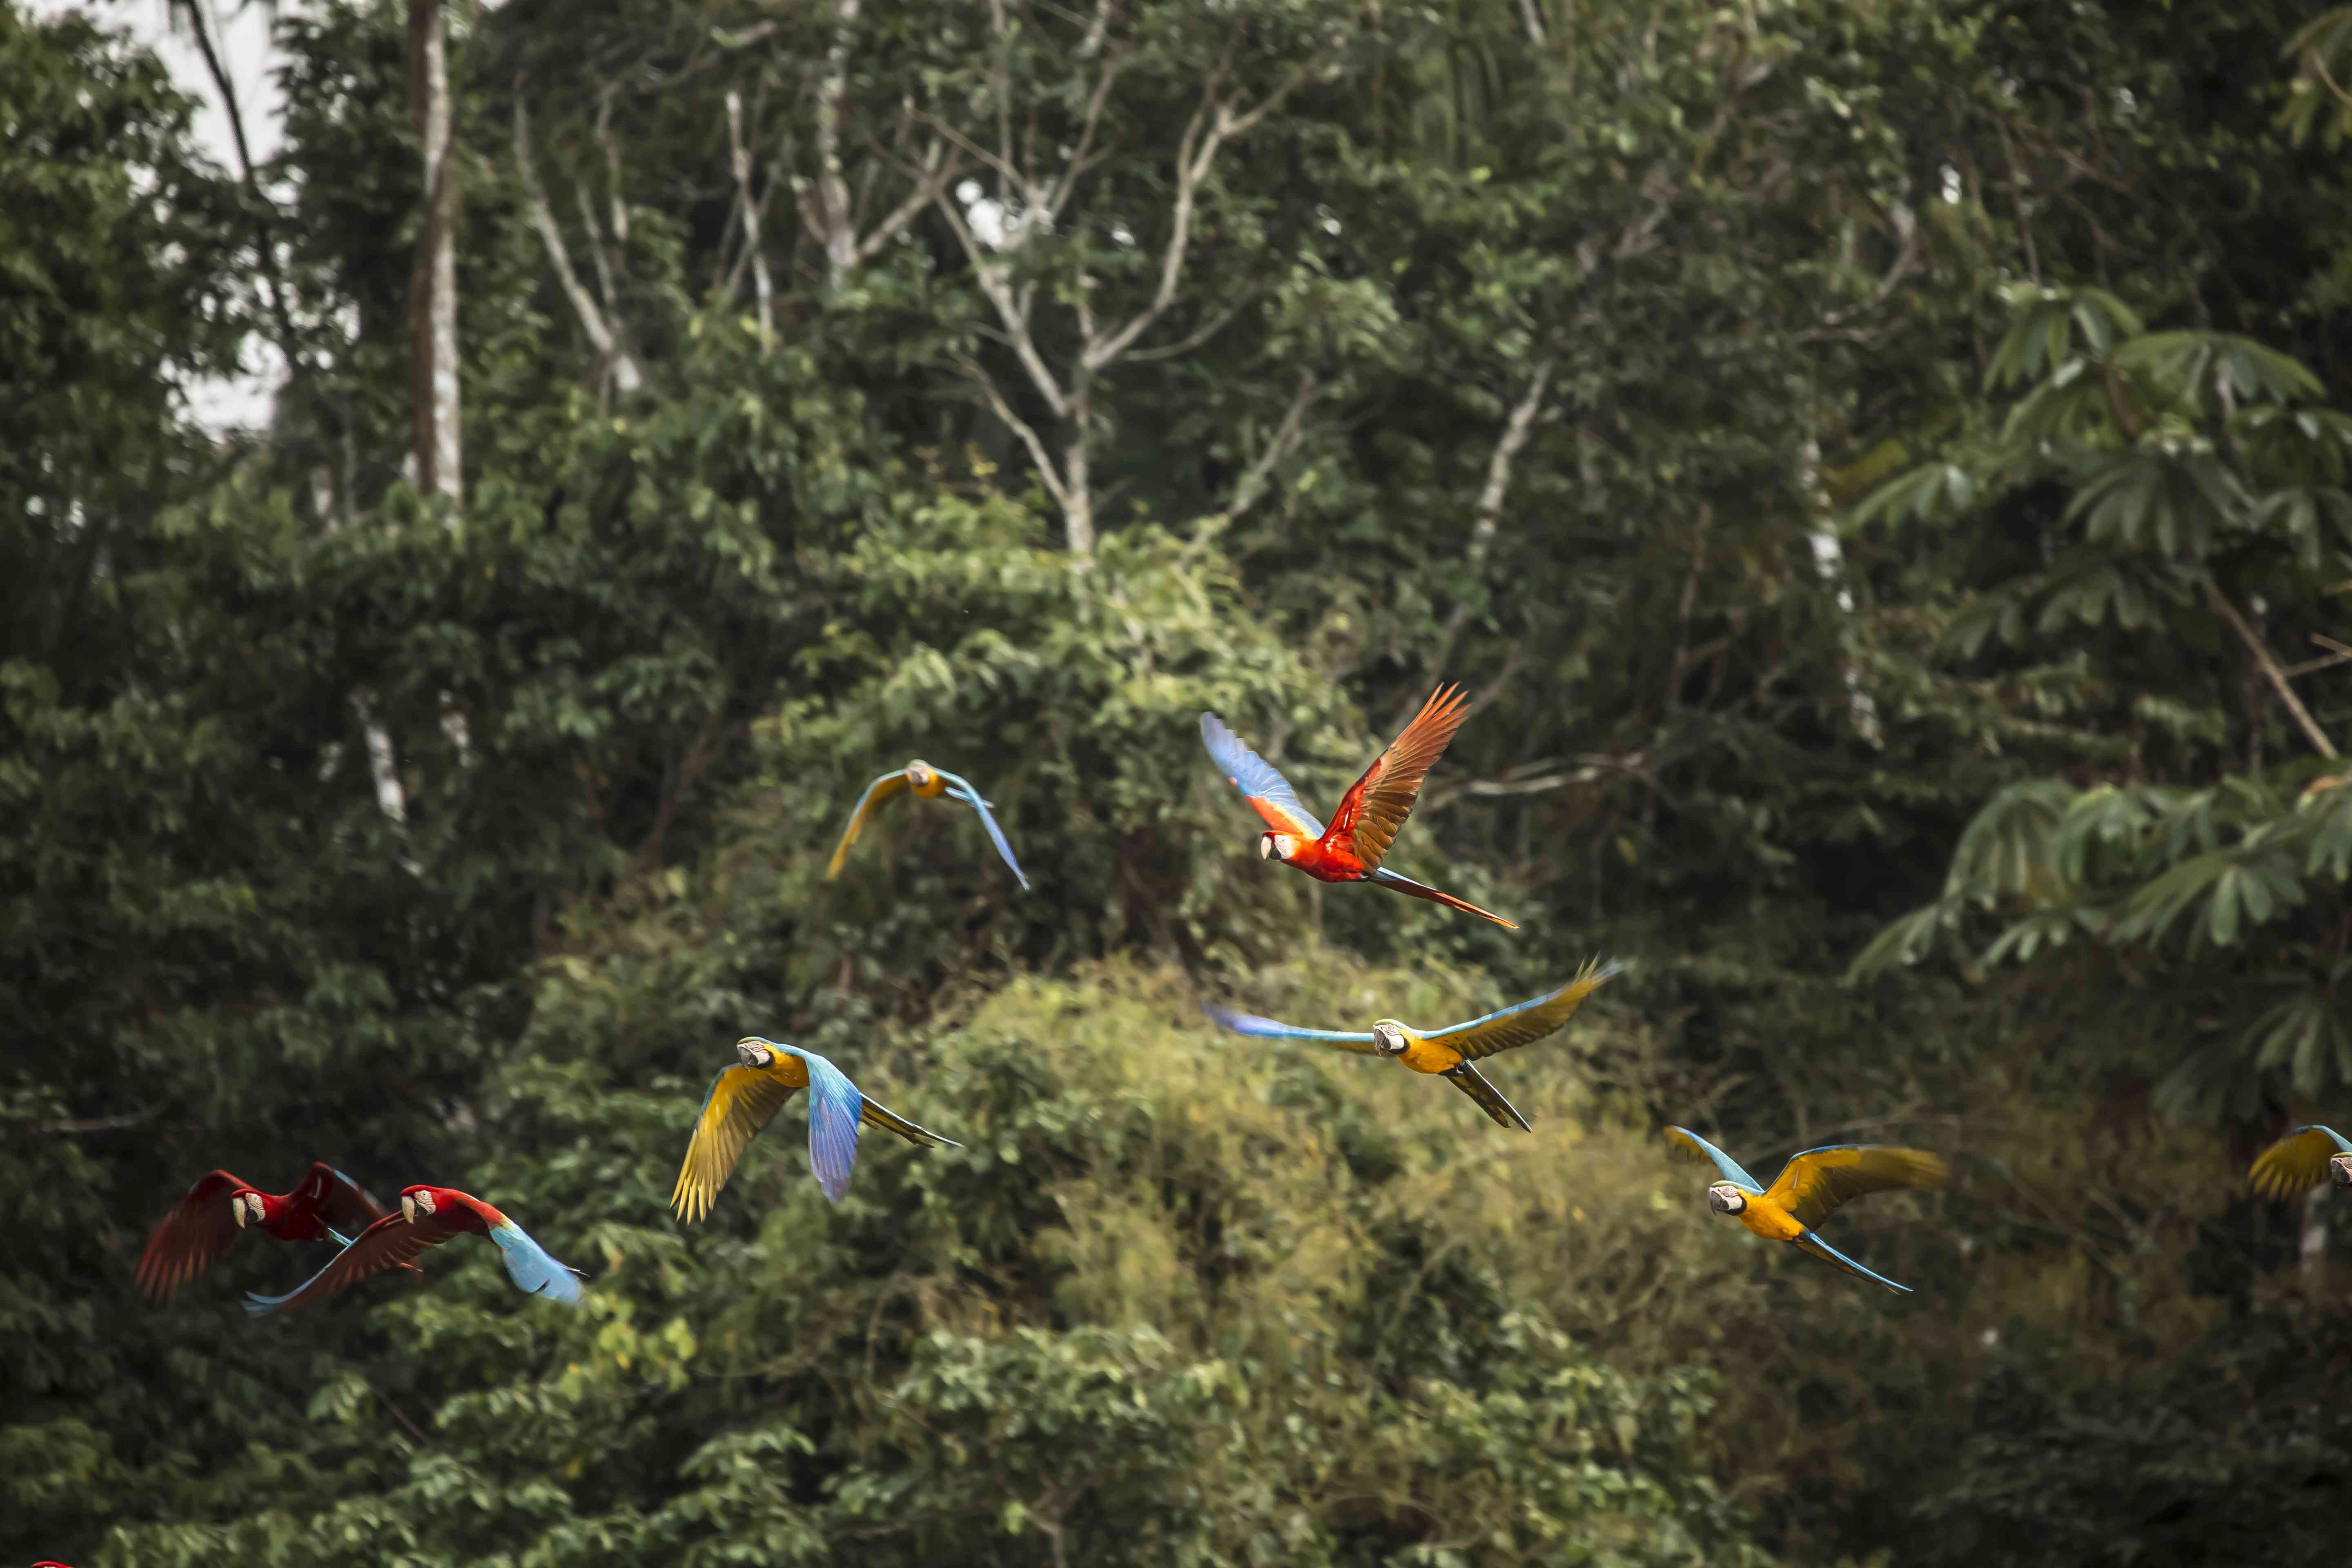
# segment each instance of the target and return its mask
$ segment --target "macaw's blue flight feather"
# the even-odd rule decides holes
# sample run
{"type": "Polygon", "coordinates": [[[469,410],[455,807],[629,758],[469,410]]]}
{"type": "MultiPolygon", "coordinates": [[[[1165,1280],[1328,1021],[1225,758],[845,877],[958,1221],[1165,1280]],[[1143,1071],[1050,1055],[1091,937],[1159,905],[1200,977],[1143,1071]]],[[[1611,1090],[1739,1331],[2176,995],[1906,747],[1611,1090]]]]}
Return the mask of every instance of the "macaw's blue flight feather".
{"type": "Polygon", "coordinates": [[[528,1293],[545,1296],[566,1303],[578,1304],[583,1293],[578,1273],[550,1256],[523,1228],[510,1221],[490,1227],[488,1235],[499,1248],[504,1265],[512,1282],[528,1293]]]}
{"type": "Polygon", "coordinates": [[[1761,1193],[1764,1186],[1727,1154],[1687,1129],[1670,1125],[1667,1130],[1669,1146],[1679,1157],[1688,1160],[1710,1159],[1717,1165],[1724,1179],[1750,1191],[1761,1193]]]}
{"type": "Polygon", "coordinates": [[[1307,809],[1285,777],[1246,745],[1213,713],[1202,712],[1200,723],[1203,745],[1219,769],[1275,830],[1319,840],[1325,830],[1322,823],[1307,809]]]}
{"type": "Polygon", "coordinates": [[[1029,885],[1001,827],[986,802],[968,781],[942,770],[941,776],[949,782],[950,796],[971,805],[978,814],[992,842],[1024,889],[1028,890],[1029,885]]]}
{"type": "Polygon", "coordinates": [[[802,1051],[810,1081],[809,1151],[812,1164],[827,1200],[837,1204],[846,1191],[856,1159],[862,1115],[862,1097],[850,1079],[823,1057],[802,1051]]]}

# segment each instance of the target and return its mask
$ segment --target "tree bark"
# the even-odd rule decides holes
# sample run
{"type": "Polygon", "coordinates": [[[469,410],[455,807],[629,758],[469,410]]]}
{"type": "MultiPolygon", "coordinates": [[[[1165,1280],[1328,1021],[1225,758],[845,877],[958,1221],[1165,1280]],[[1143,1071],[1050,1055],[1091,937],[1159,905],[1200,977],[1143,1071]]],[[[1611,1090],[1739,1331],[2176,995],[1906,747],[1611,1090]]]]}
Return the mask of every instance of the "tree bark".
{"type": "Polygon", "coordinates": [[[446,21],[441,0],[407,0],[407,74],[411,108],[421,145],[425,209],[416,247],[410,301],[415,457],[418,489],[457,501],[463,500],[454,247],[457,195],[453,161],[446,21]]]}

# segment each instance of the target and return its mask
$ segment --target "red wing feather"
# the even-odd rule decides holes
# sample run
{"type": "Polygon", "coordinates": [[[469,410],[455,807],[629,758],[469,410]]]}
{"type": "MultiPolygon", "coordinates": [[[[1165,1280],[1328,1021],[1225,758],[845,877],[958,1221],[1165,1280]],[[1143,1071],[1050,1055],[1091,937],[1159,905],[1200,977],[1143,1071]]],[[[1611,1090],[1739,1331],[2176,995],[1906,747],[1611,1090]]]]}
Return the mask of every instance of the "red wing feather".
{"type": "Polygon", "coordinates": [[[1426,773],[1443,752],[1466,715],[1466,700],[1458,687],[1442,687],[1433,694],[1409,725],[1370,765],[1342,799],[1326,841],[1345,842],[1366,870],[1377,869],[1413,805],[1426,773]]]}
{"type": "Polygon", "coordinates": [[[320,1270],[290,1294],[268,1301],[278,1310],[295,1310],[327,1298],[385,1268],[410,1266],[422,1252],[460,1233],[441,1225],[439,1217],[422,1215],[412,1224],[402,1213],[394,1212],[373,1223],[320,1270]]]}
{"type": "Polygon", "coordinates": [[[134,1271],[139,1288],[152,1300],[163,1300],[218,1260],[236,1238],[238,1229],[226,1201],[231,1193],[250,1185],[232,1173],[217,1168],[196,1182],[184,1197],[154,1226],[134,1271]]]}
{"type": "Polygon", "coordinates": [[[298,1190],[305,1205],[335,1230],[354,1237],[392,1211],[345,1174],[322,1162],[314,1162],[298,1190]]]}

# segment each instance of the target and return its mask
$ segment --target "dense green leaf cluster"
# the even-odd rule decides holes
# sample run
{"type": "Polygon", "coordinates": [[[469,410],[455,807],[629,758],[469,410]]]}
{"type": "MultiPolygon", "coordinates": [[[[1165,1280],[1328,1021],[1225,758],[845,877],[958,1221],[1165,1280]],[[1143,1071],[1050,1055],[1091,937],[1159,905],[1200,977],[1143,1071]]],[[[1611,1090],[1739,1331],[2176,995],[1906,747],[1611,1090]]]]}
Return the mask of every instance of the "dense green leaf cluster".
{"type": "Polygon", "coordinates": [[[250,183],[205,166],[156,64],[84,18],[0,21],[0,1552],[95,1564],[2063,1562],[2316,1560],[2347,1510],[2324,1207],[2283,1215],[2238,1197],[2232,1166],[2289,1116],[2348,1117],[2347,678],[2313,636],[2348,640],[2347,259],[2337,14],[2294,5],[1504,1],[784,7],[727,0],[453,6],[466,473],[460,505],[404,482],[416,154],[399,5],[336,0],[285,15],[287,151],[250,183]],[[163,1206],[215,1164],[274,1188],[321,1156],[385,1194],[425,1179],[483,1194],[593,1279],[578,1314],[522,1299],[469,1241],[314,1312],[254,1321],[235,1302],[323,1261],[254,1237],[164,1308],[136,1300],[130,1264],[163,1206]],[[1197,714],[1217,710],[1324,809],[1440,679],[1464,681],[1476,710],[1426,787],[1392,863],[1523,922],[1517,932],[1261,865],[1254,821],[1199,752],[1197,714]],[[1954,1188],[1842,1213],[1837,1244],[1919,1291],[1895,1301],[1713,1223],[1650,1135],[1662,1119],[1714,1129],[1744,1157],[1850,1139],[1948,1150],[1954,1188]],[[869,1141],[842,1205],[820,1199],[788,1110],[697,1227],[663,1210],[708,1076],[750,1030],[814,1048],[961,1149],[869,1141]],[[1426,1079],[1213,1033],[1202,996],[1328,1026],[1464,1017],[1557,984],[1595,952],[1634,960],[1561,1038],[1496,1067],[1537,1132],[1507,1138],[1426,1079]],[[1034,884],[1022,895],[964,814],[896,802],[829,884],[821,871],[857,790],[917,755],[978,782],[1034,884]],[[258,334],[292,367],[268,430],[223,439],[188,423],[181,393],[258,334]],[[2273,1278],[2319,1238],[2308,1303],[2273,1278]]]}

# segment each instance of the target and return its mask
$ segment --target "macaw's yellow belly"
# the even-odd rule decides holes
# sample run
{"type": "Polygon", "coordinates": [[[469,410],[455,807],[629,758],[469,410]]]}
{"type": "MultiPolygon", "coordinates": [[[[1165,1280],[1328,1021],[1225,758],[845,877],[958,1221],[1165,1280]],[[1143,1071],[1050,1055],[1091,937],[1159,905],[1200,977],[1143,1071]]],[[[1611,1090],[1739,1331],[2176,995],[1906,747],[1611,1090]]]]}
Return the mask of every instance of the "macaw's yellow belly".
{"type": "Polygon", "coordinates": [[[1429,1074],[1444,1073],[1460,1065],[1463,1059],[1459,1053],[1448,1047],[1417,1037],[1409,1037],[1408,1050],[1397,1059],[1415,1071],[1429,1074]]]}
{"type": "Polygon", "coordinates": [[[1750,1232],[1768,1240],[1792,1241],[1804,1234],[1805,1227],[1796,1217],[1772,1200],[1760,1194],[1750,1194],[1738,1217],[1750,1232]]]}
{"type": "Polygon", "coordinates": [[[791,1089],[801,1089],[809,1087],[809,1077],[805,1063],[796,1056],[778,1051],[765,1070],[766,1076],[791,1089]]]}

